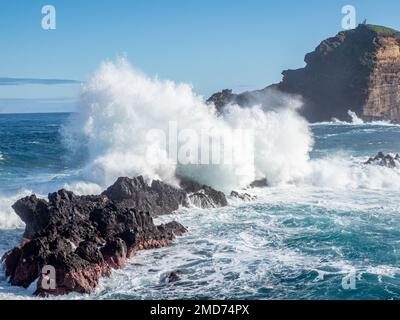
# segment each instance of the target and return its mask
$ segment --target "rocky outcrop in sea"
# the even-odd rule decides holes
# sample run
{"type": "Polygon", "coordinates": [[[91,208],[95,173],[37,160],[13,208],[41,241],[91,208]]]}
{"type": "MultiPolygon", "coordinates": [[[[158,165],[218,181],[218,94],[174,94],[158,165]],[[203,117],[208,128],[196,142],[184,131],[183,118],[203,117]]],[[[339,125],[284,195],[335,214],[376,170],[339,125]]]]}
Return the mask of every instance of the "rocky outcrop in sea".
{"type": "Polygon", "coordinates": [[[180,178],[180,183],[179,187],[175,187],[158,180],[153,180],[149,186],[142,176],[135,178],[120,178],[102,194],[115,201],[119,207],[125,207],[134,208],[140,211],[149,212],[154,216],[169,214],[177,210],[181,207],[189,207],[192,205],[202,208],[210,208],[227,206],[228,204],[225,194],[210,187],[184,178],[180,178]]]}
{"type": "MultiPolygon", "coordinates": [[[[2,259],[7,277],[13,285],[27,288],[37,281],[35,295],[43,296],[67,294],[71,292],[90,293],[97,285],[101,277],[109,276],[112,269],[122,268],[126,261],[138,251],[166,246],[172,243],[175,237],[187,232],[185,227],[175,221],[160,225],[155,225],[152,216],[171,213],[181,206],[188,206],[193,203],[202,207],[215,207],[228,205],[224,194],[204,185],[189,181],[183,181],[180,188],[174,187],[160,181],[153,181],[149,186],[142,177],[132,178],[120,178],[99,196],[78,196],[71,192],[62,190],[48,195],[48,200],[40,199],[33,195],[19,200],[12,206],[16,213],[25,222],[26,227],[21,244],[5,254],[2,259]],[[54,286],[46,287],[54,279],[54,286]],[[54,269],[53,279],[51,275],[51,268],[54,269]]],[[[176,279],[176,275],[170,275],[169,281],[176,279]]]]}
{"type": "Polygon", "coordinates": [[[389,154],[385,155],[383,152],[379,152],[375,157],[372,157],[367,161],[363,164],[370,165],[377,165],[392,168],[400,167],[400,157],[399,153],[394,156],[393,156],[389,154]]]}

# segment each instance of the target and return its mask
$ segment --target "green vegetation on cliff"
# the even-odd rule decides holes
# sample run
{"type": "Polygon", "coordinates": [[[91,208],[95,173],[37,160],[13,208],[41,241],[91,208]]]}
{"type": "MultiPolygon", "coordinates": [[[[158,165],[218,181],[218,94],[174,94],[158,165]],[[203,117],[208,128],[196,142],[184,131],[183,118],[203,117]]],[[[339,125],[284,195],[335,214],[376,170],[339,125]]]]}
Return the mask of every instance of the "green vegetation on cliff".
{"type": "Polygon", "coordinates": [[[382,26],[376,25],[366,24],[368,25],[365,25],[368,29],[373,31],[380,35],[394,36],[395,35],[400,34],[400,32],[394,29],[382,26]]]}

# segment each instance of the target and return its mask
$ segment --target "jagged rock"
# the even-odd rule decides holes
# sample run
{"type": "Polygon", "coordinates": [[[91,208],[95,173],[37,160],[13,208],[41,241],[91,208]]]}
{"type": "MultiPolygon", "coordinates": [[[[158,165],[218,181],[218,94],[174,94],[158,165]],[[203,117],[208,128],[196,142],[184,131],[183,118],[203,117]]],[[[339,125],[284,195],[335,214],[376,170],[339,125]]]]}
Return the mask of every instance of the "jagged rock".
{"type": "MultiPolygon", "coordinates": [[[[174,222],[159,226],[155,226],[149,213],[126,207],[104,195],[96,196],[77,196],[70,192],[61,190],[55,193],[49,194],[48,201],[40,199],[33,195],[17,201],[13,206],[14,210],[26,224],[24,239],[21,245],[7,252],[2,258],[6,274],[10,279],[12,285],[28,287],[38,278],[36,295],[44,296],[65,294],[71,292],[89,293],[96,287],[101,277],[110,275],[111,268],[121,268],[127,259],[139,250],[162,247],[171,243],[175,236],[183,234],[186,230],[181,224],[174,222]],[[55,289],[46,290],[43,286],[48,275],[41,272],[44,266],[53,266],[56,274],[56,285],[55,289]]],[[[119,200],[132,189],[124,189],[121,185],[121,192],[119,200]]],[[[110,195],[118,196],[111,192],[117,188],[110,190],[110,195]]]]}
{"type": "Polygon", "coordinates": [[[95,287],[102,276],[108,276],[113,268],[121,268],[127,259],[137,251],[165,246],[171,243],[175,236],[183,234],[186,230],[180,223],[172,222],[158,226],[154,225],[151,215],[169,214],[183,206],[188,207],[191,202],[203,208],[224,206],[228,204],[224,194],[209,187],[192,181],[182,180],[180,189],[159,181],[153,181],[149,187],[141,176],[135,178],[120,178],[99,196],[78,196],[64,189],[48,195],[48,201],[38,198],[34,195],[19,200],[12,207],[26,224],[24,238],[21,245],[7,252],[2,258],[6,272],[12,285],[27,287],[38,278],[36,295],[57,295],[73,292],[88,293],[95,287]],[[56,269],[56,290],[46,290],[41,283],[48,275],[42,273],[42,268],[49,265],[56,269]]]}
{"type": "Polygon", "coordinates": [[[347,113],[349,108],[365,120],[389,120],[400,123],[400,33],[395,30],[380,26],[361,24],[356,29],[340,32],[334,37],[325,40],[312,52],[305,56],[306,67],[300,69],[283,71],[283,80],[278,84],[273,85],[261,90],[234,94],[229,90],[225,90],[212,96],[207,102],[214,103],[220,112],[224,106],[230,103],[234,103],[244,106],[259,104],[264,105],[266,97],[272,89],[285,93],[303,97],[304,105],[299,112],[311,122],[329,121],[333,118],[345,121],[350,120],[347,113]]]}
{"type": "Polygon", "coordinates": [[[257,198],[254,196],[249,195],[251,194],[245,193],[240,193],[236,191],[232,191],[230,196],[234,198],[236,198],[246,202],[254,201],[257,198]]]}
{"type": "Polygon", "coordinates": [[[49,222],[50,217],[47,211],[47,205],[46,201],[36,198],[36,195],[28,198],[23,202],[18,202],[13,205],[13,209],[19,212],[19,216],[26,225],[24,237],[28,238],[32,237],[36,232],[46,226],[49,222]]]}
{"type": "Polygon", "coordinates": [[[230,104],[234,104],[238,105],[242,107],[251,107],[255,105],[260,105],[266,110],[278,110],[284,108],[286,108],[288,104],[292,102],[292,97],[289,95],[284,95],[273,85],[261,90],[252,91],[248,91],[238,94],[233,93],[232,90],[226,89],[222,91],[212,95],[206,102],[208,104],[213,104],[216,108],[218,114],[223,114],[225,107],[230,104]]]}
{"type": "Polygon", "coordinates": [[[400,155],[396,154],[394,157],[388,154],[384,156],[384,153],[380,152],[379,152],[375,157],[371,158],[366,162],[363,164],[370,165],[377,165],[386,167],[390,168],[394,168],[400,166],[400,155]]]}
{"type": "Polygon", "coordinates": [[[102,194],[106,196],[110,199],[115,201],[119,206],[135,208],[140,211],[146,211],[151,212],[154,216],[166,214],[170,214],[174,211],[178,210],[181,205],[187,207],[189,204],[187,198],[186,192],[182,190],[169,185],[160,181],[154,180],[150,186],[145,182],[142,176],[138,177],[133,179],[124,177],[119,179],[102,194]]]}
{"type": "Polygon", "coordinates": [[[219,113],[223,108],[223,107],[229,104],[230,103],[237,103],[236,100],[237,95],[233,94],[233,91],[229,89],[226,89],[214,94],[207,100],[207,103],[214,103],[214,104],[216,108],[219,113]]]}
{"type": "Polygon", "coordinates": [[[181,179],[180,187],[187,193],[189,198],[194,205],[202,208],[206,208],[223,207],[228,205],[228,203],[225,194],[210,187],[205,185],[203,185],[193,181],[185,179],[181,179]]]}
{"type": "Polygon", "coordinates": [[[190,194],[189,195],[190,202],[196,207],[203,208],[215,208],[216,206],[209,197],[205,194],[204,190],[199,190],[201,191],[190,194]]]}
{"type": "Polygon", "coordinates": [[[256,180],[250,184],[250,187],[253,188],[261,188],[268,187],[268,183],[267,179],[263,178],[265,179],[256,180]]]}
{"type": "Polygon", "coordinates": [[[160,281],[162,284],[166,284],[176,282],[180,280],[180,278],[177,273],[178,272],[169,272],[166,274],[162,275],[160,281]]]}
{"type": "Polygon", "coordinates": [[[114,185],[111,186],[105,191],[102,194],[115,202],[120,207],[136,208],[137,210],[150,212],[154,216],[166,214],[170,214],[182,207],[189,207],[190,203],[202,208],[208,208],[226,206],[227,202],[224,194],[208,186],[199,184],[195,182],[185,179],[181,179],[180,189],[167,184],[161,181],[153,180],[150,187],[144,180],[142,176],[135,178],[119,178],[114,185]]]}

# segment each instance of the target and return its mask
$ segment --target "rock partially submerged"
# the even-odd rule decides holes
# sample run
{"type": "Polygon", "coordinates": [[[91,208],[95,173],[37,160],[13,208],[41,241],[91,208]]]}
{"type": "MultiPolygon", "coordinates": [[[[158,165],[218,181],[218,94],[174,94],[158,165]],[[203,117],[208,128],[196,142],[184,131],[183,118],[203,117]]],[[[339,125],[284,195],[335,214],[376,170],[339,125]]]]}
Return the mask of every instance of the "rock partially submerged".
{"type": "MultiPolygon", "coordinates": [[[[153,222],[152,215],[170,214],[181,206],[187,207],[194,203],[203,208],[224,206],[228,204],[224,194],[207,186],[186,180],[182,180],[180,189],[159,181],[153,181],[149,186],[141,176],[135,178],[120,178],[99,196],[78,196],[71,192],[63,190],[48,195],[48,201],[38,198],[34,195],[19,200],[12,207],[25,223],[26,227],[21,244],[8,252],[2,258],[7,276],[12,285],[28,288],[37,279],[37,288],[35,294],[42,296],[66,294],[70,292],[89,293],[96,287],[101,277],[110,275],[112,269],[121,268],[127,259],[140,250],[157,248],[169,245],[175,237],[183,234],[186,230],[183,226],[175,221],[157,226],[153,222]],[[55,273],[55,287],[45,287],[51,278],[48,273],[53,269],[55,273]]],[[[171,281],[176,281],[178,277],[173,274],[167,278],[171,281]]]]}
{"type": "Polygon", "coordinates": [[[366,162],[363,164],[370,165],[377,165],[386,167],[391,168],[395,168],[399,166],[400,166],[400,155],[396,154],[395,156],[391,156],[390,154],[385,155],[383,152],[379,152],[375,157],[371,158],[366,162]]]}
{"type": "Polygon", "coordinates": [[[206,185],[203,185],[193,181],[189,180],[181,179],[180,187],[187,193],[190,203],[198,207],[204,208],[208,208],[223,207],[228,205],[226,197],[224,193],[216,190],[206,185]]]}
{"type": "Polygon", "coordinates": [[[235,198],[245,202],[248,202],[253,201],[257,199],[255,196],[251,196],[250,194],[246,193],[240,193],[236,191],[232,191],[230,196],[233,198],[235,198]]]}
{"type": "Polygon", "coordinates": [[[256,180],[251,183],[250,186],[252,188],[264,188],[269,186],[268,183],[267,179],[265,178],[257,180],[256,180]]]}
{"type": "Polygon", "coordinates": [[[124,207],[135,208],[141,211],[148,211],[154,216],[169,214],[177,210],[181,207],[189,207],[191,204],[203,208],[223,207],[228,205],[226,198],[224,194],[208,186],[186,179],[181,178],[180,188],[175,187],[158,180],[152,181],[151,186],[147,184],[142,176],[135,178],[119,178],[116,183],[103,192],[103,195],[116,202],[119,206],[124,207]]]}
{"type": "Polygon", "coordinates": [[[104,195],[96,196],[77,196],[70,192],[62,190],[55,193],[50,194],[47,201],[38,198],[34,195],[19,200],[13,206],[14,210],[26,224],[24,239],[21,244],[5,254],[2,260],[5,266],[6,274],[10,279],[12,285],[28,287],[38,278],[36,294],[42,296],[66,294],[70,292],[89,293],[96,287],[101,277],[108,276],[113,268],[121,268],[127,259],[140,250],[163,247],[170,244],[175,237],[183,234],[186,230],[182,225],[176,222],[156,226],[149,213],[130,208],[122,207],[117,203],[104,195]],[[47,275],[43,272],[45,265],[55,269],[55,287],[43,287],[47,282],[47,275]]]}
{"type": "Polygon", "coordinates": [[[141,176],[132,179],[126,177],[120,178],[102,194],[106,196],[110,199],[116,202],[119,207],[124,207],[135,208],[140,211],[149,212],[154,216],[166,214],[170,214],[178,209],[182,206],[187,207],[189,204],[186,192],[182,190],[157,180],[152,181],[150,186],[145,182],[143,177],[141,176]]]}
{"type": "Polygon", "coordinates": [[[174,272],[168,272],[168,273],[161,276],[160,279],[160,283],[163,284],[167,284],[179,281],[180,279],[177,272],[173,271],[174,272]]]}

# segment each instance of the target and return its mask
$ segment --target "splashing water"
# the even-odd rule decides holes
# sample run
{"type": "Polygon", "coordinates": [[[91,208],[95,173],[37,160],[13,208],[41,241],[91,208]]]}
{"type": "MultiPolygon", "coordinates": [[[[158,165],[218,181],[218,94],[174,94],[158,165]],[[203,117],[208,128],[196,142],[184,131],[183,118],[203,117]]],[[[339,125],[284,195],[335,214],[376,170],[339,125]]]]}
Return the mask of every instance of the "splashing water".
{"type": "Polygon", "coordinates": [[[141,174],[150,179],[156,178],[173,183],[176,171],[185,176],[224,190],[246,186],[256,179],[266,177],[273,183],[290,181],[304,171],[313,142],[307,123],[297,115],[296,110],[301,104],[293,103],[277,111],[263,110],[259,105],[244,109],[234,105],[229,106],[222,117],[218,117],[213,106],[205,104],[202,98],[193,93],[192,88],[188,85],[153,79],[134,69],[123,58],[116,63],[104,63],[100,69],[86,85],[83,94],[83,106],[80,112],[63,131],[68,144],[75,149],[81,147],[81,142],[85,141],[90,160],[84,171],[85,178],[104,186],[111,183],[119,176],[133,176],[141,174]],[[148,140],[147,135],[154,127],[168,133],[170,122],[176,122],[179,131],[190,129],[198,132],[208,132],[213,140],[220,141],[227,130],[244,129],[254,132],[254,149],[258,151],[253,155],[244,150],[238,150],[240,157],[231,164],[203,165],[195,165],[172,164],[166,149],[159,146],[156,142],[148,140]],[[147,157],[149,148],[152,152],[151,163],[147,157]],[[251,161],[239,161],[246,156],[251,161]]]}
{"type": "MultiPolygon", "coordinates": [[[[239,189],[256,178],[267,178],[272,187],[245,191],[258,197],[254,202],[244,203],[231,201],[230,207],[201,210],[193,208],[181,210],[172,216],[157,218],[157,224],[175,219],[188,227],[189,232],[170,247],[140,253],[124,269],[115,271],[110,279],[103,279],[98,289],[88,297],[74,294],[62,298],[73,299],[236,298],[275,299],[400,299],[399,239],[400,221],[399,210],[400,170],[364,165],[365,161],[379,151],[386,153],[400,151],[400,126],[384,123],[326,123],[309,125],[295,112],[301,105],[290,97],[284,96],[282,107],[276,108],[271,98],[271,105],[240,107],[231,104],[221,117],[186,85],[150,78],[134,69],[125,60],[114,63],[104,63],[84,89],[80,113],[72,115],[0,115],[0,151],[3,156],[0,165],[0,255],[20,242],[23,224],[10,207],[15,200],[33,192],[43,196],[64,186],[80,194],[98,193],[119,176],[146,175],[150,178],[159,178],[175,183],[176,172],[224,190],[239,189]],[[146,133],[153,128],[168,130],[168,122],[177,120],[179,129],[211,130],[217,139],[225,129],[250,128],[254,131],[254,160],[249,163],[238,162],[227,166],[176,165],[165,161],[170,155],[154,143],[155,162],[146,162],[146,133]],[[176,283],[166,284],[159,281],[163,274],[176,270],[181,280],[176,283]],[[345,290],[342,285],[343,278],[354,272],[356,276],[356,290],[345,290]],[[238,168],[242,175],[231,175],[238,168]]],[[[2,273],[0,279],[0,298],[29,298],[31,291],[10,286],[2,273]]]]}
{"type": "Polygon", "coordinates": [[[351,123],[353,124],[360,125],[358,124],[363,124],[364,122],[363,120],[358,117],[356,113],[350,110],[348,110],[348,114],[351,118],[351,123]]]}
{"type": "MultiPolygon", "coordinates": [[[[143,175],[149,179],[159,179],[176,184],[176,173],[227,192],[245,187],[256,179],[267,178],[270,185],[279,185],[290,184],[339,188],[380,188],[400,186],[400,171],[362,166],[362,158],[357,162],[336,150],[321,159],[311,160],[309,155],[315,142],[307,122],[296,113],[297,109],[301,107],[301,103],[292,97],[283,95],[277,108],[277,93],[272,91],[270,100],[266,95],[265,100],[275,104],[254,105],[243,108],[233,104],[226,108],[222,116],[217,115],[213,106],[206,105],[201,97],[193,93],[192,88],[186,84],[178,84],[149,77],[131,67],[125,59],[120,59],[117,63],[105,62],[84,88],[82,110],[63,128],[64,139],[74,150],[85,148],[90,156],[82,172],[84,182],[68,184],[71,189],[84,193],[86,185],[89,191],[100,190],[115,181],[117,177],[143,175]],[[198,133],[208,132],[212,140],[220,140],[226,130],[244,129],[251,130],[253,139],[253,148],[243,148],[239,143],[237,152],[240,156],[231,164],[222,164],[210,165],[173,163],[166,148],[157,141],[149,141],[147,135],[154,127],[168,133],[170,122],[176,122],[178,131],[183,131],[189,128],[198,133]],[[148,150],[152,150],[150,162],[148,150]]],[[[349,111],[353,125],[364,125],[354,112],[349,111]]],[[[186,143],[181,141],[178,148],[186,143]]]]}

